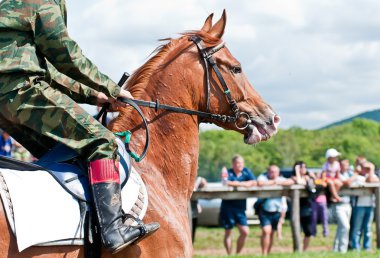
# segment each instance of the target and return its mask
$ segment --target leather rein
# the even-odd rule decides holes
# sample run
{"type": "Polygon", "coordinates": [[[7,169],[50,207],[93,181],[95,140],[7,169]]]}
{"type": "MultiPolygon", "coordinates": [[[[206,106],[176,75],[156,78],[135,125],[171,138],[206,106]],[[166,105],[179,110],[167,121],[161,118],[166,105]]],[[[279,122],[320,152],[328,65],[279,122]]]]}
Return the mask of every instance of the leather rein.
{"type": "MultiPolygon", "coordinates": [[[[146,136],[146,143],[142,153],[139,157],[129,149],[129,141],[126,142],[126,149],[131,156],[138,162],[142,160],[146,155],[149,145],[149,135],[148,124],[144,115],[139,106],[151,108],[155,109],[156,113],[160,109],[166,110],[172,112],[198,116],[203,118],[225,123],[235,123],[235,126],[240,130],[246,129],[252,122],[251,117],[246,113],[240,111],[236,101],[232,96],[230,91],[217,65],[213,55],[224,47],[225,43],[223,42],[213,47],[206,48],[202,39],[197,36],[192,36],[188,39],[195,44],[201,55],[205,67],[206,85],[207,83],[206,94],[207,99],[206,108],[206,112],[168,105],[160,104],[157,98],[156,102],[132,99],[120,98],[117,99],[132,106],[139,114],[142,118],[145,126],[146,136]],[[230,106],[231,111],[235,114],[233,116],[217,114],[209,112],[210,106],[210,78],[209,65],[213,69],[223,89],[223,91],[230,106]],[[237,122],[240,117],[246,117],[246,125],[239,127],[237,122]]],[[[96,117],[98,121],[102,116],[102,124],[106,127],[107,110],[110,104],[104,105],[96,117]]],[[[123,86],[126,81],[129,77],[129,73],[124,73],[118,84],[119,86],[123,86]]],[[[124,135],[116,134],[120,136],[126,136],[124,135]]]]}

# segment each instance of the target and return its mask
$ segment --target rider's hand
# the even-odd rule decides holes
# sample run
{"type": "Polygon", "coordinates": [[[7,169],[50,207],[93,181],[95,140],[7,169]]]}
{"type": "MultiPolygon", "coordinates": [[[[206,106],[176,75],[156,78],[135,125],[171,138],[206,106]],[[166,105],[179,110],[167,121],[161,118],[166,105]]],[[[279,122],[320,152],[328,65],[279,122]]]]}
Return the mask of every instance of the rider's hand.
{"type": "Polygon", "coordinates": [[[118,97],[125,98],[134,99],[130,92],[122,88],[118,96],[118,97]]]}
{"type": "MultiPolygon", "coordinates": [[[[103,106],[106,102],[110,103],[113,110],[117,110],[120,107],[126,107],[127,105],[127,104],[114,98],[108,97],[103,93],[102,92],[98,92],[97,97],[97,105],[99,106],[103,106]]],[[[117,97],[133,99],[133,97],[129,91],[122,89],[121,90],[118,96],[117,97]]]]}
{"type": "MultiPolygon", "coordinates": [[[[116,99],[110,98],[108,100],[111,104],[112,108],[116,110],[121,107],[126,107],[127,105],[127,104],[123,102],[116,99]]],[[[122,88],[118,96],[116,97],[124,98],[133,99],[133,97],[130,92],[122,88]]]]}
{"type": "Polygon", "coordinates": [[[104,93],[100,92],[99,91],[97,95],[97,99],[96,101],[98,106],[104,106],[102,105],[106,103],[107,101],[108,103],[108,98],[104,93]]]}

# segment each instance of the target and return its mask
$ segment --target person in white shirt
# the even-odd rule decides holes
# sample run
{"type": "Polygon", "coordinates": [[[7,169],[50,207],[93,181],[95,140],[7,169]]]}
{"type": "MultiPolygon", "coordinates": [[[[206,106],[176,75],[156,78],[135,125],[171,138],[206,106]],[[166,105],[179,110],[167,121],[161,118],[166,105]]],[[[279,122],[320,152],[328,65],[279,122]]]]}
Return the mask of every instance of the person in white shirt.
{"type": "MultiPolygon", "coordinates": [[[[262,230],[261,243],[262,255],[265,256],[269,254],[273,243],[274,233],[277,229],[278,224],[281,217],[282,205],[282,197],[275,197],[273,198],[268,198],[262,201],[259,216],[260,223],[262,230]]],[[[258,186],[265,186],[278,185],[285,186],[294,184],[294,181],[291,179],[287,179],[281,176],[279,167],[275,165],[270,165],[267,172],[263,174],[258,177],[257,182],[258,186]]]]}
{"type": "MultiPolygon", "coordinates": [[[[350,201],[351,201],[349,196],[342,196],[340,202],[332,203],[331,206],[333,214],[337,222],[337,226],[336,233],[333,245],[333,250],[337,252],[346,253],[348,248],[349,237],[350,227],[350,221],[352,209],[350,201]]],[[[341,182],[342,186],[350,186],[352,182],[356,181],[357,174],[354,174],[350,169],[349,159],[344,159],[340,161],[340,168],[339,179],[341,182]]]]}

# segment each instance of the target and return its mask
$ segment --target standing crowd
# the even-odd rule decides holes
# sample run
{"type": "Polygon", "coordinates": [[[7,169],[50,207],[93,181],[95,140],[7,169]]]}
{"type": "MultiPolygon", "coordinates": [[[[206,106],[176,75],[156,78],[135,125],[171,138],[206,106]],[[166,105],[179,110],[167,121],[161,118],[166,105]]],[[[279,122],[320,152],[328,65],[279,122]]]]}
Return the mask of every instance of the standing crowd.
{"type": "MultiPolygon", "coordinates": [[[[375,173],[375,166],[363,156],[357,156],[354,166],[350,166],[349,159],[339,159],[341,153],[334,149],[328,149],[325,156],[326,160],[322,167],[321,173],[313,173],[309,171],[305,162],[301,161],[295,162],[291,178],[286,178],[281,175],[279,167],[273,164],[268,167],[267,171],[256,178],[252,172],[244,166],[244,160],[242,156],[236,154],[232,159],[232,166],[222,180],[225,185],[236,187],[249,187],[256,186],[261,187],[278,185],[283,186],[289,186],[295,184],[304,185],[309,196],[300,198],[300,225],[304,234],[303,247],[304,251],[308,249],[311,238],[317,236],[317,225],[320,220],[322,227],[322,235],[325,237],[329,235],[328,215],[329,208],[337,225],[332,251],[344,253],[349,249],[360,250],[371,250],[372,236],[372,224],[374,217],[374,195],[353,197],[340,195],[339,192],[342,187],[358,186],[367,183],[379,182],[379,178],[375,173]]],[[[269,254],[273,245],[276,230],[280,239],[282,235],[282,224],[285,218],[287,209],[287,197],[275,197],[257,200],[254,206],[255,212],[259,217],[261,229],[261,245],[262,255],[269,254]]],[[[224,245],[228,254],[232,254],[232,230],[235,225],[239,231],[236,247],[236,253],[239,254],[242,250],[249,231],[245,212],[247,207],[246,199],[238,200],[222,200],[220,215],[220,223],[225,230],[224,245]]]]}

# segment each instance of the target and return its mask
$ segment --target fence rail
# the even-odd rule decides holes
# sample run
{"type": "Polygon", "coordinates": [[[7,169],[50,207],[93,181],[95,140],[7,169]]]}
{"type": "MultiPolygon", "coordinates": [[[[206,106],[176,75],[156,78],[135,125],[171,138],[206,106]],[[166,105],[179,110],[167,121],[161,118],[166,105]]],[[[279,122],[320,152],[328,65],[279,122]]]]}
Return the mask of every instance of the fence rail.
{"type": "MultiPolygon", "coordinates": [[[[293,240],[293,250],[296,252],[302,252],[301,240],[300,221],[300,197],[305,197],[309,194],[303,185],[293,185],[291,186],[271,186],[243,188],[244,187],[233,187],[223,186],[215,188],[205,188],[194,192],[191,199],[193,200],[204,199],[214,199],[218,198],[225,199],[242,199],[251,197],[264,198],[278,197],[285,196],[290,197],[292,203],[291,216],[291,225],[293,240]]],[[[374,194],[375,196],[375,209],[376,231],[376,238],[377,248],[380,249],[380,183],[364,183],[366,184],[354,186],[347,188],[342,188],[339,193],[342,196],[364,196],[374,194]]]]}

